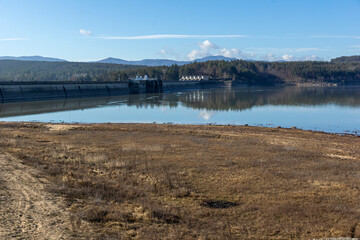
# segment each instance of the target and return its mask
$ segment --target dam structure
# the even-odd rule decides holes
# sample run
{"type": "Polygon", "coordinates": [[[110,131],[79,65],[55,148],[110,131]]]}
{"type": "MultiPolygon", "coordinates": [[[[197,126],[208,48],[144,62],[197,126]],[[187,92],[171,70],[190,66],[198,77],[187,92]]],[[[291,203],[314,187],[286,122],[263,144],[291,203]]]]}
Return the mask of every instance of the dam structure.
{"type": "Polygon", "coordinates": [[[163,90],[162,81],[157,79],[158,78],[149,78],[146,74],[144,77],[138,76],[137,76],[134,78],[128,80],[128,84],[129,90],[131,93],[141,93],[139,92],[148,93],[155,93],[162,92],[163,90]]]}
{"type": "Polygon", "coordinates": [[[180,90],[191,90],[217,86],[214,82],[206,81],[165,81],[145,76],[131,79],[126,82],[56,82],[52,81],[46,82],[0,82],[0,103],[48,100],[78,98],[85,98],[111,96],[115,96],[128,94],[151,93],[155,93],[168,92],[180,90]]]}
{"type": "Polygon", "coordinates": [[[127,82],[111,83],[99,83],[53,82],[4,82],[0,84],[0,102],[18,102],[25,101],[48,100],[54,99],[75,98],[89,97],[108,96],[114,96],[128,93],[129,91],[127,82]]]}

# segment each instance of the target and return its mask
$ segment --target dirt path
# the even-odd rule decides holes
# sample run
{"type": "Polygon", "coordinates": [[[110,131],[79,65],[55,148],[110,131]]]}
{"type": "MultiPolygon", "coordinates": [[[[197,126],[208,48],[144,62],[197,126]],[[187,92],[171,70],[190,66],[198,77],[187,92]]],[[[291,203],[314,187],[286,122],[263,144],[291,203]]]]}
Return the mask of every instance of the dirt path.
{"type": "Polygon", "coordinates": [[[45,191],[45,187],[48,183],[45,179],[36,177],[37,172],[29,167],[22,164],[17,159],[4,155],[0,155],[0,239],[67,239],[71,238],[68,223],[69,216],[64,211],[64,205],[61,198],[53,195],[45,191]]]}

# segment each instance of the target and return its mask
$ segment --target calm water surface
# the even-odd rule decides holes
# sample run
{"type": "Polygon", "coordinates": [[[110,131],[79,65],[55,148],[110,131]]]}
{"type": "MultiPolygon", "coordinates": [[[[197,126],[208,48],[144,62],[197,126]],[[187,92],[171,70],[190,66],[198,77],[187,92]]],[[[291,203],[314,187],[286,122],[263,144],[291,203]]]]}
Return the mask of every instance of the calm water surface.
{"type": "Polygon", "coordinates": [[[208,124],[228,124],[241,125],[246,124],[258,126],[281,127],[295,127],[308,130],[316,130],[330,132],[360,134],[360,87],[312,88],[288,87],[279,88],[271,87],[240,87],[236,88],[207,89],[157,94],[151,94],[125,95],[116,97],[71,99],[48,101],[0,104],[0,121],[25,121],[81,123],[104,123],[108,122],[117,123],[129,122],[138,123],[153,123],[208,124]]]}

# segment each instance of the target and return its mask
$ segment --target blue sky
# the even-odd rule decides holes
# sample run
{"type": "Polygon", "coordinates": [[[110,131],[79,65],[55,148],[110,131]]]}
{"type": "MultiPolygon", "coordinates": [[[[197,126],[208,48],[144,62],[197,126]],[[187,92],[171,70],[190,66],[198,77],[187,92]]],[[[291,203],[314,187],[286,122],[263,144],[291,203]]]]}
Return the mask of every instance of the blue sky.
{"type": "Polygon", "coordinates": [[[222,55],[245,59],[284,60],[306,60],[321,59],[328,60],[334,57],[345,55],[360,55],[360,0],[250,0],[246,1],[236,0],[127,0],[57,0],[0,0],[0,56],[23,56],[38,55],[61,58],[72,61],[89,61],[112,57],[133,60],[149,58],[165,58],[181,60],[187,60],[210,55],[222,55]]]}

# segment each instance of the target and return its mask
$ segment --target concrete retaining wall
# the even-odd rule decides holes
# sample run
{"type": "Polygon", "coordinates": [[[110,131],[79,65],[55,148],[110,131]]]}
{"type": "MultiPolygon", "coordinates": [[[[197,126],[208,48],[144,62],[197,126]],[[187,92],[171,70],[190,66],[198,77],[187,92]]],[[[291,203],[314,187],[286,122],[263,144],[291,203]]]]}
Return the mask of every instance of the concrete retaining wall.
{"type": "MultiPolygon", "coordinates": [[[[125,94],[129,94],[130,92],[128,82],[114,83],[65,83],[67,82],[59,83],[0,83],[0,103],[43,100],[71,98],[92,97],[105,96],[113,96],[125,94]]],[[[209,84],[198,82],[172,82],[162,81],[162,91],[186,90],[203,88],[209,84]]]]}
{"type": "Polygon", "coordinates": [[[202,87],[201,83],[199,82],[192,82],[188,81],[190,82],[163,82],[162,88],[163,86],[163,91],[171,91],[175,89],[183,90],[190,89],[197,89],[202,87]]]}
{"type": "Polygon", "coordinates": [[[75,98],[85,97],[106,96],[111,96],[123,94],[128,94],[128,83],[107,83],[85,84],[81,83],[81,84],[13,84],[0,84],[0,102],[30,101],[39,100],[52,99],[75,98]]]}

